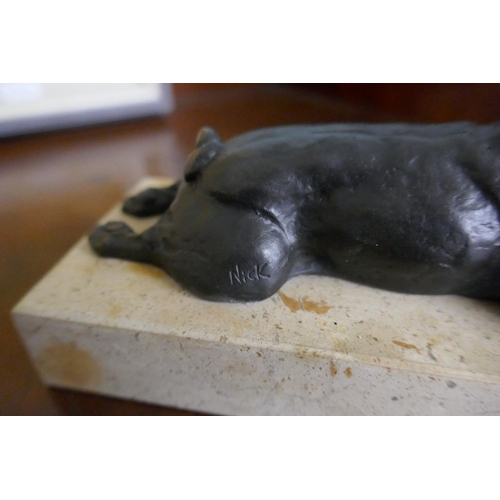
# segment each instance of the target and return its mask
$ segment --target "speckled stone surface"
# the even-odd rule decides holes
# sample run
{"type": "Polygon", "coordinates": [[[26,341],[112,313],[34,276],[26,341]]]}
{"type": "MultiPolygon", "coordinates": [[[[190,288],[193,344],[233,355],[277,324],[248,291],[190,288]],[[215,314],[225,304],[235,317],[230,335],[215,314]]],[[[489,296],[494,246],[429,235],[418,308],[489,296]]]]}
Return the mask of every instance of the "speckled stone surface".
{"type": "MultiPolygon", "coordinates": [[[[85,237],[17,304],[12,316],[41,378],[49,385],[64,387],[199,411],[221,414],[411,415],[458,414],[500,414],[500,305],[452,296],[412,296],[377,290],[328,277],[304,276],[290,280],[277,295],[259,303],[231,304],[204,302],[192,296],[160,270],[147,265],[96,257],[85,237]]],[[[100,221],[123,220],[139,232],[157,219],[140,220],[124,215],[117,207],[100,221]]],[[[134,191],[169,183],[160,179],[145,179],[134,191]]]]}

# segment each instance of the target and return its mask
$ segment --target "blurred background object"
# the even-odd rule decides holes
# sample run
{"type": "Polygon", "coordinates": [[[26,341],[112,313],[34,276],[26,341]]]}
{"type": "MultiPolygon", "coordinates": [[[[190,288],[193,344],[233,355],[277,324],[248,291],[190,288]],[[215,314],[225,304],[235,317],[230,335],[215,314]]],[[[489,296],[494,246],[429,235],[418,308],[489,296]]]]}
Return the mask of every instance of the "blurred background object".
{"type": "MultiPolygon", "coordinates": [[[[309,123],[406,121],[427,123],[460,120],[469,120],[483,123],[500,120],[500,84],[434,84],[424,85],[386,84],[173,84],[170,88],[175,99],[175,110],[171,101],[158,102],[158,84],[151,84],[139,106],[144,111],[146,102],[152,103],[147,115],[157,115],[145,119],[129,113],[133,121],[123,121],[127,115],[107,114],[120,122],[88,126],[91,121],[65,122],[75,128],[27,135],[28,131],[40,130],[40,119],[25,119],[21,136],[0,139],[0,414],[188,414],[182,411],[68,391],[48,389],[41,384],[11,323],[9,312],[16,303],[64,254],[81,237],[90,231],[100,216],[125,197],[126,191],[145,176],[181,177],[185,160],[193,147],[197,131],[205,125],[213,126],[225,140],[249,130],[272,126],[309,123]]],[[[42,95],[61,103],[65,94],[70,102],[82,87],[54,87],[51,94],[34,84],[24,87],[2,86],[0,110],[5,110],[9,106],[39,106],[42,95]]],[[[129,94],[112,91],[102,97],[101,103],[139,103],[138,94],[133,94],[140,86],[129,94]]],[[[98,103],[93,92],[79,99],[81,116],[85,115],[84,101],[98,103]]]]}
{"type": "Polygon", "coordinates": [[[62,84],[40,83],[1,83],[0,88],[0,137],[86,125],[165,114],[173,110],[173,102],[170,84],[141,83],[127,84],[123,83],[111,84],[62,84]]]}
{"type": "Polygon", "coordinates": [[[432,123],[467,120],[482,123],[486,123],[498,120],[500,116],[500,84],[491,84],[292,84],[294,86],[329,97],[356,103],[367,106],[373,109],[392,113],[406,121],[432,123]]]}

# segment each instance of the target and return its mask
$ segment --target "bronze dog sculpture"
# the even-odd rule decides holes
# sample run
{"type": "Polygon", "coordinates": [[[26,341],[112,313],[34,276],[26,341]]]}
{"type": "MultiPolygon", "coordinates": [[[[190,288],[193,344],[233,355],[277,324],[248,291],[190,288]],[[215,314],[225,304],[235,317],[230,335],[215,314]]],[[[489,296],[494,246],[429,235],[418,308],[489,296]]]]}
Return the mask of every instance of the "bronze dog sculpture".
{"type": "Polygon", "coordinates": [[[111,222],[94,230],[90,237],[91,246],[99,255],[149,263],[160,267],[187,289],[200,298],[217,301],[257,301],[271,296],[291,277],[302,274],[323,274],[399,292],[423,294],[455,294],[479,298],[499,299],[500,292],[500,124],[480,126],[469,123],[451,123],[440,125],[383,124],[379,125],[347,124],[279,127],[246,133],[224,143],[213,129],[201,129],[186,167],[184,180],[166,189],[149,189],[125,202],[123,211],[138,216],[162,215],[155,225],[141,234],[136,234],[123,222],[111,222]]]}

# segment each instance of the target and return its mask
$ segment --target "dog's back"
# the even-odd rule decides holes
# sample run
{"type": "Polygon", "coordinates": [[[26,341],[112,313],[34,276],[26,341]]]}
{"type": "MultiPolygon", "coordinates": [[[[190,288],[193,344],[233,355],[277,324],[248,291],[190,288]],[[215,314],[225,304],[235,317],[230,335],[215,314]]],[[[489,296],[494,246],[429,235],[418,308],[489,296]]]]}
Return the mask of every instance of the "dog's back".
{"type": "Polygon", "coordinates": [[[290,127],[263,130],[243,135],[227,143],[228,153],[213,167],[207,169],[204,182],[212,191],[220,190],[239,200],[251,199],[253,204],[271,212],[286,230],[296,256],[292,274],[316,272],[337,276],[375,286],[403,292],[440,294],[455,293],[488,296],[497,293],[496,277],[500,266],[500,233],[498,183],[500,175],[499,125],[481,127],[466,122],[432,126],[393,124],[387,125],[338,125],[290,127]]]}

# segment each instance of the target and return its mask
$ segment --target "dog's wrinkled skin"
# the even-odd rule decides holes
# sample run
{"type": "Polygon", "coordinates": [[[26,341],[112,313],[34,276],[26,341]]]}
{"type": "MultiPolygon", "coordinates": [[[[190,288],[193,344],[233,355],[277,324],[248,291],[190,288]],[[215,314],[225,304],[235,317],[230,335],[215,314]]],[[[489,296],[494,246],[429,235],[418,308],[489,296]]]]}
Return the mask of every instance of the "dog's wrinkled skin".
{"type": "Polygon", "coordinates": [[[125,202],[123,211],[138,216],[163,215],[151,229],[137,236],[125,223],[111,222],[94,230],[89,241],[99,255],[150,263],[161,267],[184,287],[200,298],[218,301],[252,301],[265,299],[276,292],[292,276],[311,273],[329,275],[399,292],[426,294],[456,294],[480,298],[500,298],[500,124],[479,126],[468,123],[452,123],[443,125],[351,125],[297,126],[266,129],[248,133],[223,143],[214,130],[206,128],[199,133],[195,150],[189,158],[183,181],[164,189],[149,189],[125,202]]]}

